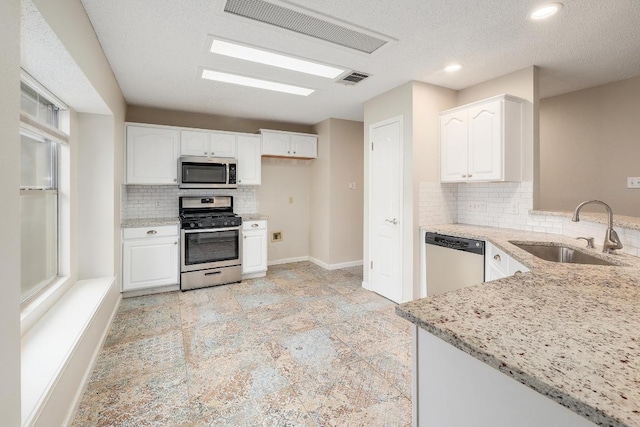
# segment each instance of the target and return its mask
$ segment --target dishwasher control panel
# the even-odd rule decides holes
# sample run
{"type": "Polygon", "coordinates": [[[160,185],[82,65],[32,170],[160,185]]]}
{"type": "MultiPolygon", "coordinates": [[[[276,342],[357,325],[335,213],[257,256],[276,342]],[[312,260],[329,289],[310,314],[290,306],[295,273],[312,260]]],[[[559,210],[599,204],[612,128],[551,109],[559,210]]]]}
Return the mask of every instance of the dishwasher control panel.
{"type": "Polygon", "coordinates": [[[485,242],[476,240],[439,234],[437,233],[427,232],[425,236],[425,243],[448,248],[484,255],[485,251],[485,242]]]}

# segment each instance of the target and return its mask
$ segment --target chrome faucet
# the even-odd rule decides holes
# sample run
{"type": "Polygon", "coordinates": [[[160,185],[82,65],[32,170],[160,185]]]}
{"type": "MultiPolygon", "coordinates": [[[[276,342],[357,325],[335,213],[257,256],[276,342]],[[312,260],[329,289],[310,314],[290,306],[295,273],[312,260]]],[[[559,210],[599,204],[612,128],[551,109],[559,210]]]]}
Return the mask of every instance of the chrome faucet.
{"type": "Polygon", "coordinates": [[[593,203],[603,205],[607,211],[608,215],[608,226],[603,243],[603,252],[608,253],[613,253],[614,250],[623,248],[622,242],[620,240],[617,233],[613,228],[613,212],[609,205],[599,200],[588,200],[579,204],[575,210],[571,221],[578,222],[580,221],[579,214],[583,206],[593,203]]]}

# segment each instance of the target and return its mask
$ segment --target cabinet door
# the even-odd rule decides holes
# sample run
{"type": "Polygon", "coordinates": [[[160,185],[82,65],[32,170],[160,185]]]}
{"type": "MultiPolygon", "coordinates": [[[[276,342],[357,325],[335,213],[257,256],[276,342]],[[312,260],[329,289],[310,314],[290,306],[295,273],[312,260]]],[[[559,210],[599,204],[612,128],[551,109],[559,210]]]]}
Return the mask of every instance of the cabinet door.
{"type": "Polygon", "coordinates": [[[285,133],[269,132],[264,132],[262,135],[262,155],[270,156],[291,156],[290,145],[290,135],[285,133]]]}
{"type": "Polygon", "coordinates": [[[313,136],[301,135],[291,135],[291,155],[295,157],[312,158],[317,158],[317,137],[313,136]]]}
{"type": "Polygon", "coordinates": [[[238,185],[261,185],[261,141],[260,136],[239,136],[237,137],[238,171],[238,185]]]}
{"type": "Polygon", "coordinates": [[[140,239],[123,242],[123,291],[175,284],[179,284],[179,271],[178,236],[157,238],[140,239]]]}
{"type": "Polygon", "coordinates": [[[243,231],[243,248],[242,273],[245,274],[266,271],[267,269],[267,232],[266,228],[261,230],[251,230],[243,231]]]}
{"type": "Polygon", "coordinates": [[[504,101],[499,100],[469,108],[468,112],[469,146],[469,156],[468,179],[475,181],[499,180],[503,179],[503,169],[502,165],[503,153],[502,110],[504,101]]]}
{"type": "Polygon", "coordinates": [[[181,148],[180,152],[182,156],[207,156],[209,151],[209,135],[207,132],[197,131],[187,131],[183,130],[181,133],[181,148]]]}
{"type": "Polygon", "coordinates": [[[459,182],[467,180],[468,139],[467,116],[466,111],[459,111],[440,116],[440,139],[441,161],[441,182],[459,182]]]}
{"type": "Polygon", "coordinates": [[[180,150],[180,135],[179,130],[137,126],[127,126],[126,184],[177,184],[177,161],[180,150]]]}
{"type": "Polygon", "coordinates": [[[224,157],[237,158],[236,135],[224,133],[220,133],[212,132],[210,135],[210,157],[224,157]]]}

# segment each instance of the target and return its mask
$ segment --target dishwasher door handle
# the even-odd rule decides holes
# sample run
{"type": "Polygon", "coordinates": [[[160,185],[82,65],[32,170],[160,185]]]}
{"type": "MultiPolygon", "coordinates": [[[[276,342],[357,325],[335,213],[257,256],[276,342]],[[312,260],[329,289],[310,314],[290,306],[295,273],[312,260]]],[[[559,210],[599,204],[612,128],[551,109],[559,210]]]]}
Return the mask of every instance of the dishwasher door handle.
{"type": "Polygon", "coordinates": [[[397,225],[398,221],[396,218],[391,219],[393,220],[387,219],[385,219],[385,223],[386,222],[393,223],[391,224],[397,225]]]}

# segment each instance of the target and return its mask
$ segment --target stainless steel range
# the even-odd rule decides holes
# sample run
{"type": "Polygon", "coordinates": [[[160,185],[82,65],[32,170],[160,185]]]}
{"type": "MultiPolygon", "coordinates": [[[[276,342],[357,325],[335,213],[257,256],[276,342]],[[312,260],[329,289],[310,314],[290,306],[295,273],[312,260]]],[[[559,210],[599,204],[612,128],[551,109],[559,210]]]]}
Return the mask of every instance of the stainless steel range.
{"type": "Polygon", "coordinates": [[[233,196],[214,196],[210,197],[179,197],[179,211],[181,223],[181,291],[241,281],[242,242],[241,231],[242,218],[233,213],[233,196]]]}

